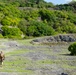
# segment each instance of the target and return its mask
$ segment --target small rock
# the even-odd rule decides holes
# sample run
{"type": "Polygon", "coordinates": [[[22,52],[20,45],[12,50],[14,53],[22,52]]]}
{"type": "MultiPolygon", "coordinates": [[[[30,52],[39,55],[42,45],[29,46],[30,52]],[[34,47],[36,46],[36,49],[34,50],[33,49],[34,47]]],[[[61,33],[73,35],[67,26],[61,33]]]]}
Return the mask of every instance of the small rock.
{"type": "Polygon", "coordinates": [[[63,73],[60,74],[63,75],[67,75],[69,74],[63,73]]]}

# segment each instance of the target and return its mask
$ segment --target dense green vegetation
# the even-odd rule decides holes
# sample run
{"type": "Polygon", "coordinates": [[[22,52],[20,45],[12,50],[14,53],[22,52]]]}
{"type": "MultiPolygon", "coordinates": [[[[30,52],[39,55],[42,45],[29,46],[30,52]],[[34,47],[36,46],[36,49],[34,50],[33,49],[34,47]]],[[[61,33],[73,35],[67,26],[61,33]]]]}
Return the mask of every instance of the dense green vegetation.
{"type": "Polygon", "coordinates": [[[71,11],[76,12],[76,1],[73,1],[67,4],[59,5],[56,6],[56,9],[61,10],[71,11]]]}
{"type": "Polygon", "coordinates": [[[8,38],[12,38],[19,37],[21,38],[21,34],[22,35],[29,37],[32,36],[36,37],[41,36],[46,36],[63,33],[76,33],[76,2],[71,2],[67,4],[59,5],[55,5],[51,3],[48,3],[43,0],[0,0],[0,26],[1,24],[0,28],[2,28],[2,33],[1,37],[3,37],[3,36],[8,38]]]}
{"type": "Polygon", "coordinates": [[[68,49],[71,53],[71,55],[76,55],[76,42],[72,44],[68,47],[68,49]]]}
{"type": "Polygon", "coordinates": [[[21,32],[19,28],[13,28],[5,26],[2,27],[3,33],[2,32],[3,36],[9,38],[7,37],[12,38],[21,38],[21,32]]]}

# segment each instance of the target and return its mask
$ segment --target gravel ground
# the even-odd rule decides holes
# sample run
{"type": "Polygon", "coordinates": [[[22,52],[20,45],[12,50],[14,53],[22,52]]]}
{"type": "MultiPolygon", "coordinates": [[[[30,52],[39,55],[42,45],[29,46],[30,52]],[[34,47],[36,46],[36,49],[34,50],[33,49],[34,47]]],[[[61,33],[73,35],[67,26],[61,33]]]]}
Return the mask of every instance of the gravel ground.
{"type": "MultiPolygon", "coordinates": [[[[8,41],[4,41],[2,42],[1,40],[0,46],[1,44],[0,51],[2,50],[6,53],[8,53],[12,51],[17,50],[24,49],[29,51],[26,53],[25,52],[21,54],[17,54],[13,57],[19,57],[19,56],[26,59],[26,58],[31,61],[29,65],[29,63],[25,63],[27,64],[25,68],[23,69],[28,70],[34,71],[33,72],[33,74],[30,74],[31,75],[76,75],[76,71],[75,73],[76,67],[76,56],[70,56],[68,51],[67,49],[69,45],[50,45],[52,46],[44,45],[29,45],[31,44],[27,45],[21,45],[17,42],[15,41],[11,41],[12,40],[8,41]]],[[[9,72],[0,72],[0,75],[29,75],[29,74],[28,74],[25,72],[21,73],[23,72],[11,72],[13,73],[9,72]]],[[[16,59],[10,58],[14,56],[13,55],[9,56],[11,57],[7,56],[5,61],[12,61],[16,59]]]]}

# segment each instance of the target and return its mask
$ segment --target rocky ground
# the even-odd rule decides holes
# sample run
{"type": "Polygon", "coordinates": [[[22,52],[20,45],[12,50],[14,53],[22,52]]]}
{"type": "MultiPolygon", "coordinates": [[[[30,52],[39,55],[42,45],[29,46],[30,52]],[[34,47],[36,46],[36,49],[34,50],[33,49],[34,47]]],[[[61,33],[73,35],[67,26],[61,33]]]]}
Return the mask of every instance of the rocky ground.
{"type": "Polygon", "coordinates": [[[0,52],[1,50],[5,53],[6,57],[5,62],[4,60],[4,64],[1,68],[0,66],[0,75],[76,75],[76,56],[71,56],[69,50],[68,52],[68,48],[69,44],[68,43],[62,44],[50,44],[48,45],[44,44],[46,45],[40,44],[33,44],[29,43],[32,41],[30,40],[11,40],[1,39],[0,42],[0,52]]]}
{"type": "Polygon", "coordinates": [[[62,35],[61,33],[60,35],[48,36],[44,37],[40,38],[42,37],[36,39],[31,42],[31,43],[35,44],[34,43],[36,44],[43,43],[51,43],[49,42],[54,43],[67,42],[72,42],[76,41],[76,34],[64,34],[62,35]]]}

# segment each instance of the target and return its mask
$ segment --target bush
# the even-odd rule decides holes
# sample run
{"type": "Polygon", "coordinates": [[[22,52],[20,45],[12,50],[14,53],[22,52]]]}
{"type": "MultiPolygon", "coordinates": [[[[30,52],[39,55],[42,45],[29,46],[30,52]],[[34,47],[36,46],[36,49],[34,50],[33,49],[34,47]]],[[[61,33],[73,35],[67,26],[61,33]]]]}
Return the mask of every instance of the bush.
{"type": "Polygon", "coordinates": [[[11,36],[5,36],[5,38],[9,38],[17,40],[18,39],[22,39],[22,37],[20,36],[15,36],[9,35],[11,36]]]}
{"type": "Polygon", "coordinates": [[[5,25],[10,26],[17,26],[20,20],[18,20],[20,19],[12,16],[6,16],[2,19],[1,24],[5,26],[5,25]]]}
{"type": "Polygon", "coordinates": [[[31,22],[27,29],[26,35],[31,36],[36,36],[34,37],[43,36],[47,36],[55,34],[55,33],[54,29],[46,24],[45,24],[42,22],[35,21],[31,21],[31,22]]]}
{"type": "Polygon", "coordinates": [[[18,27],[25,35],[26,33],[26,31],[28,23],[25,19],[22,19],[19,24],[18,27]]]}
{"type": "Polygon", "coordinates": [[[2,33],[4,37],[11,38],[15,38],[13,37],[18,38],[16,37],[21,38],[22,33],[19,28],[12,28],[14,27],[10,28],[6,26],[3,26],[2,28],[3,32],[4,33],[2,33]]]}
{"type": "Polygon", "coordinates": [[[68,47],[68,49],[71,53],[71,55],[76,55],[76,42],[72,44],[68,47]]]}
{"type": "Polygon", "coordinates": [[[0,34],[0,38],[3,38],[3,36],[4,35],[0,34]]]}

